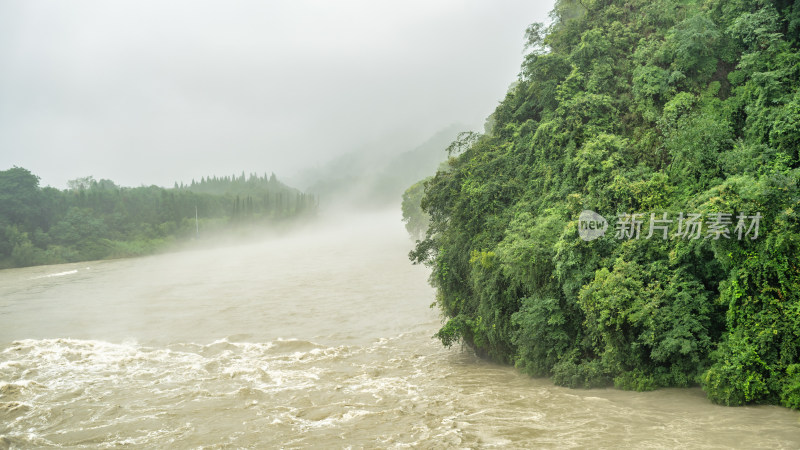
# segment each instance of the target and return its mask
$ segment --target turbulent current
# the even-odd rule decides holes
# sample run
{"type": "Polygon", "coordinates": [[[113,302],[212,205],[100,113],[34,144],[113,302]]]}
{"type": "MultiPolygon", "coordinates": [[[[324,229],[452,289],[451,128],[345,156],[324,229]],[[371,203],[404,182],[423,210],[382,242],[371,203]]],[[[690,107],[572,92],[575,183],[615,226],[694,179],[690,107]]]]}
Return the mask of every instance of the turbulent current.
{"type": "Polygon", "coordinates": [[[570,390],[479,359],[465,348],[446,349],[430,337],[441,325],[425,268],[410,265],[406,256],[411,245],[394,213],[362,216],[332,218],[326,226],[311,227],[245,244],[239,243],[143,258],[0,271],[0,448],[84,447],[211,448],[236,447],[360,447],[675,448],[800,448],[800,414],[780,407],[762,406],[731,408],[710,404],[699,389],[669,389],[641,394],[608,389],[570,390]]]}

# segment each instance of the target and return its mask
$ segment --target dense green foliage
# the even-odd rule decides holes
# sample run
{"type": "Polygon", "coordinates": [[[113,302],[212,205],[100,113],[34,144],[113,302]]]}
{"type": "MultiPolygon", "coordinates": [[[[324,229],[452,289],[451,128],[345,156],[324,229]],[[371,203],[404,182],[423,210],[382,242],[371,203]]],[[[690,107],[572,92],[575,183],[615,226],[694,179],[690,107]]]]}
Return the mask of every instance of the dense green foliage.
{"type": "Polygon", "coordinates": [[[429,220],[427,214],[421,209],[421,202],[424,195],[424,184],[431,178],[427,178],[418,182],[409,187],[402,195],[401,209],[403,221],[406,229],[411,237],[415,239],[422,239],[429,225],[429,220]]]}
{"type": "Polygon", "coordinates": [[[527,52],[519,78],[487,122],[492,125],[482,137],[450,147],[463,150],[426,184],[421,206],[430,216],[430,227],[410,255],[415,262],[430,264],[438,304],[448,320],[437,335],[446,346],[461,340],[491,359],[512,363],[529,374],[552,377],[559,385],[578,387],[613,385],[625,389],[643,390],[700,383],[713,401],[729,405],[757,402],[800,408],[800,155],[800,4],[783,0],[747,1],[582,0],[557,2],[549,29],[534,24],[527,31],[527,52]],[[706,234],[695,240],[676,235],[674,222],[667,238],[645,238],[652,213],[676,218],[680,212],[701,214],[707,224],[716,213],[732,213],[731,237],[716,239],[706,234]],[[582,210],[597,211],[612,222],[605,236],[588,242],[579,238],[577,219],[582,210]],[[619,238],[613,231],[620,214],[644,213],[641,237],[619,238]],[[761,214],[759,237],[736,238],[737,215],[761,214]]]}
{"type": "Polygon", "coordinates": [[[198,225],[202,232],[218,229],[234,224],[271,222],[312,212],[316,209],[316,199],[280,183],[275,176],[241,176],[204,178],[198,183],[167,189],[155,186],[132,188],[122,188],[107,180],[97,181],[90,177],[70,181],[68,190],[63,191],[50,187],[40,188],[38,178],[26,169],[15,167],[0,172],[0,268],[141,255],[160,249],[167,243],[196,236],[198,225]]]}

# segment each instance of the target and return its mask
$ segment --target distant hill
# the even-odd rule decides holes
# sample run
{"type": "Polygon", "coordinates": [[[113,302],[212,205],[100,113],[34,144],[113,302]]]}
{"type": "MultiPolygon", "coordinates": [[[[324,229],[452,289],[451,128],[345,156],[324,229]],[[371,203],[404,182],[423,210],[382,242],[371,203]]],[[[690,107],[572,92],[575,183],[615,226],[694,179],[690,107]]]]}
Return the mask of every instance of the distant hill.
{"type": "Polygon", "coordinates": [[[309,182],[307,191],[321,198],[321,203],[327,206],[333,204],[351,204],[355,206],[371,207],[399,202],[404,190],[415,181],[434,174],[439,166],[448,157],[445,150],[456,137],[458,133],[467,129],[467,125],[455,124],[443,129],[415,148],[398,154],[393,155],[367,149],[348,153],[332,160],[320,168],[307,171],[301,177],[309,182]]]}

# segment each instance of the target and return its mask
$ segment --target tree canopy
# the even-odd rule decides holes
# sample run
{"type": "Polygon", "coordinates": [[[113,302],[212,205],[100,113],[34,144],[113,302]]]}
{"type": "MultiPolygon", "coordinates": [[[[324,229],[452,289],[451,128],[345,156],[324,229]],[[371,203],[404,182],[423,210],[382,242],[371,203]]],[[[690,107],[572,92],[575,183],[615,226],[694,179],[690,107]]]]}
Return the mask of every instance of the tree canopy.
{"type": "Polygon", "coordinates": [[[409,258],[430,265],[438,304],[447,320],[437,335],[446,346],[461,340],[488,358],[513,364],[529,374],[552,377],[557,384],[574,387],[613,386],[638,390],[701,384],[711,400],[722,404],[773,403],[800,409],[800,154],[800,3],[785,1],[558,0],[549,27],[534,24],[526,31],[526,53],[519,78],[490,117],[485,135],[450,147],[458,150],[447,168],[426,181],[421,205],[431,222],[409,258]],[[608,219],[608,230],[598,239],[581,240],[583,210],[608,219]]]}
{"type": "Polygon", "coordinates": [[[63,191],[49,187],[40,188],[39,178],[26,169],[14,167],[0,172],[0,268],[60,263],[106,258],[143,255],[163,248],[166,243],[194,238],[199,228],[204,232],[244,223],[267,223],[315,212],[317,199],[279,182],[274,174],[258,176],[205,177],[187,186],[176,184],[172,190],[155,186],[131,188],[120,187],[110,180],[84,177],[68,182],[69,189],[63,191]]]}

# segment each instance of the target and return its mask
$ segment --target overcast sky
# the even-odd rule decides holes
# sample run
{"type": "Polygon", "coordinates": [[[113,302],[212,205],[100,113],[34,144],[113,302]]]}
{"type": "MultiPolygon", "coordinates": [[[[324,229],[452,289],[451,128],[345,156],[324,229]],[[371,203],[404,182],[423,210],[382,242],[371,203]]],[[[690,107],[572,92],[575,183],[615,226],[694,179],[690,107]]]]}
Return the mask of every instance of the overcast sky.
{"type": "Polygon", "coordinates": [[[274,171],[281,179],[363,145],[410,149],[452,122],[481,126],[520,71],[525,27],[532,22],[546,22],[554,1],[490,0],[358,0],[164,1],[0,0],[0,171],[19,165],[42,177],[42,184],[65,189],[67,180],[90,175],[128,186],[155,184],[166,186],[206,175],[274,171]]]}

